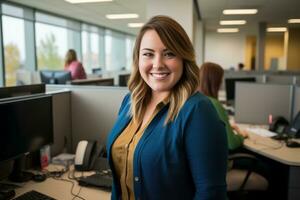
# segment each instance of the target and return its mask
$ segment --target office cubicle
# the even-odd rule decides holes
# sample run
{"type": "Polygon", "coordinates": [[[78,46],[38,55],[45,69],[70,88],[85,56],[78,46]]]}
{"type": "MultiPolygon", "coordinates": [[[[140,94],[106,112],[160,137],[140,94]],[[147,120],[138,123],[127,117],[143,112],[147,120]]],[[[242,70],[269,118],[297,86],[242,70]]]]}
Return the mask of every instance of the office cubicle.
{"type": "Polygon", "coordinates": [[[286,75],[267,75],[266,78],[266,83],[269,84],[288,84],[293,85],[291,84],[296,84],[296,76],[286,75]]]}
{"type": "Polygon", "coordinates": [[[54,143],[51,146],[51,156],[54,156],[63,152],[71,152],[71,147],[72,149],[71,143],[72,139],[71,130],[71,92],[69,91],[66,91],[62,92],[52,93],[52,98],[53,120],[54,143]]]}
{"type": "Polygon", "coordinates": [[[74,153],[77,143],[81,140],[98,140],[101,144],[105,144],[107,135],[110,131],[117,117],[118,112],[122,101],[124,96],[128,93],[128,89],[123,87],[112,87],[90,86],[83,86],[61,85],[46,85],[46,91],[52,91],[52,92],[64,90],[70,90],[70,117],[71,123],[70,127],[71,131],[71,135],[72,140],[70,141],[72,147],[70,151],[74,153]]]}
{"type": "Polygon", "coordinates": [[[296,85],[300,85],[300,76],[296,76],[296,85]]]}
{"type": "Polygon", "coordinates": [[[114,78],[91,78],[89,79],[79,79],[73,80],[69,83],[72,85],[90,85],[107,86],[114,86],[114,78]]]}
{"type": "Polygon", "coordinates": [[[268,124],[269,115],[272,115],[274,117],[278,116],[282,116],[290,121],[292,117],[292,110],[293,86],[291,85],[270,84],[248,83],[237,83],[236,88],[235,111],[235,118],[236,122],[240,123],[259,124],[268,124]]]}

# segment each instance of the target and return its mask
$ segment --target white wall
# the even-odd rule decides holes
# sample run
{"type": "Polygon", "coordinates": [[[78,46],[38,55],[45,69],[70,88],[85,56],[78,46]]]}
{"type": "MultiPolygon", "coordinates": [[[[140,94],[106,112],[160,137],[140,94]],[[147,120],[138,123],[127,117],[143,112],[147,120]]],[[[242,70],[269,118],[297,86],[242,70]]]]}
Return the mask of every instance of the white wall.
{"type": "Polygon", "coordinates": [[[147,0],[147,18],[149,19],[154,16],[157,15],[166,15],[171,17],[181,24],[187,33],[191,40],[192,40],[193,36],[193,0],[181,0],[177,1],[171,0],[147,0]]]}
{"type": "Polygon", "coordinates": [[[194,13],[193,28],[193,36],[194,36],[193,40],[194,50],[195,48],[196,60],[197,64],[200,65],[203,63],[204,55],[204,31],[203,22],[198,20],[196,13],[194,13]]]}
{"type": "Polygon", "coordinates": [[[236,68],[238,63],[240,62],[244,63],[245,57],[245,36],[241,34],[229,33],[225,33],[221,34],[216,32],[206,32],[205,35],[204,61],[206,61],[215,62],[219,64],[225,69],[229,69],[230,67],[234,67],[236,68]]]}

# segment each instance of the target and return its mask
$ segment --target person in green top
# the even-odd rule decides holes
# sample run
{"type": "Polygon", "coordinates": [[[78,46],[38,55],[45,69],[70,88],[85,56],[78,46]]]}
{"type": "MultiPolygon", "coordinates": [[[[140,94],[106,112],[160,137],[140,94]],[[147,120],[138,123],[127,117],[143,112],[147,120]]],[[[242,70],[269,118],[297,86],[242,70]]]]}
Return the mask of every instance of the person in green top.
{"type": "Polygon", "coordinates": [[[239,128],[236,124],[232,123],[230,124],[228,115],[226,111],[222,105],[218,100],[218,93],[222,83],[223,75],[224,77],[224,72],[223,68],[219,65],[215,63],[209,62],[205,62],[200,68],[199,76],[200,82],[199,87],[199,91],[205,95],[209,97],[209,98],[216,110],[221,120],[225,123],[228,143],[228,147],[229,151],[233,151],[237,149],[242,146],[244,140],[248,135],[246,131],[239,128]]]}
{"type": "MultiPolygon", "coordinates": [[[[222,105],[218,100],[218,94],[222,81],[224,75],[224,71],[221,66],[215,63],[210,62],[206,62],[200,67],[199,78],[199,86],[198,91],[209,97],[218,114],[220,119],[225,123],[226,132],[227,136],[229,154],[241,153],[245,153],[249,154],[249,152],[241,148],[243,144],[244,138],[248,137],[247,131],[241,129],[234,123],[230,123],[228,115],[226,111],[222,105]]],[[[264,190],[268,187],[268,183],[270,179],[270,175],[268,167],[263,161],[259,160],[253,166],[253,161],[250,159],[244,158],[246,159],[239,159],[232,161],[228,162],[227,170],[238,169],[245,170],[243,175],[241,172],[242,179],[238,178],[233,174],[227,176],[227,188],[229,191],[242,184],[246,175],[249,169],[256,173],[256,177],[260,176],[259,181],[251,181],[247,184],[250,188],[254,188],[260,190],[264,190]],[[255,187],[257,184],[257,188],[255,187]]],[[[254,173],[248,178],[251,179],[254,173]]]]}

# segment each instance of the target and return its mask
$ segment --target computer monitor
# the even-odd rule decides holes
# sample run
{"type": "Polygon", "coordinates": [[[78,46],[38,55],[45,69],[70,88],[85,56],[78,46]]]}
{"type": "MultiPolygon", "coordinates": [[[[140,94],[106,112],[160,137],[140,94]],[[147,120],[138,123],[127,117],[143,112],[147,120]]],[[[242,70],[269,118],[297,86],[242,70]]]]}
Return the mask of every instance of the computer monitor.
{"type": "Polygon", "coordinates": [[[102,68],[92,68],[92,74],[100,75],[103,71],[102,68]]]}
{"type": "Polygon", "coordinates": [[[35,94],[40,94],[45,93],[45,84],[36,84],[32,85],[26,85],[18,86],[4,87],[0,87],[0,99],[3,98],[8,98],[12,97],[28,95],[35,94]]]}
{"type": "Polygon", "coordinates": [[[72,80],[71,73],[70,71],[65,71],[61,70],[57,71],[58,70],[41,70],[40,73],[42,83],[49,84],[66,84],[67,82],[72,80]]]}
{"type": "MultiPolygon", "coordinates": [[[[53,143],[53,128],[52,105],[52,97],[49,95],[45,95],[41,96],[37,96],[29,98],[18,98],[0,102],[0,119],[1,123],[0,146],[0,164],[10,160],[12,160],[23,157],[29,153],[37,151],[45,145],[53,143]]],[[[22,176],[20,167],[14,165],[13,177],[22,176]]]]}
{"type": "Polygon", "coordinates": [[[293,87],[292,85],[272,84],[246,83],[244,82],[242,83],[236,84],[235,109],[235,121],[239,123],[254,124],[260,124],[265,125],[269,124],[270,116],[274,118],[281,116],[288,120],[286,121],[291,121],[292,117],[292,109],[293,87]]]}
{"type": "Polygon", "coordinates": [[[225,78],[225,82],[226,96],[226,101],[230,104],[232,104],[234,102],[235,98],[235,86],[236,82],[256,82],[256,78],[254,77],[241,77],[237,78],[225,78]]]}
{"type": "Polygon", "coordinates": [[[120,74],[119,77],[119,86],[125,86],[126,88],[129,78],[130,78],[130,74],[120,74]]]}

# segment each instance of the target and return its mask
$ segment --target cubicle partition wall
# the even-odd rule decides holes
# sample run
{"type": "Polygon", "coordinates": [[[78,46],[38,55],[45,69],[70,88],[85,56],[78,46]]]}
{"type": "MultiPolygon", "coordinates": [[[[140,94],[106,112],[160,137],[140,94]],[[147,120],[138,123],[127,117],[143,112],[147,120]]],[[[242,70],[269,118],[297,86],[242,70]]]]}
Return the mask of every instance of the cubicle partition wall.
{"type": "Polygon", "coordinates": [[[52,98],[53,120],[54,142],[51,148],[51,155],[54,156],[63,152],[71,152],[71,143],[72,139],[71,132],[71,92],[69,91],[64,91],[62,92],[52,92],[52,98]]]}
{"type": "Polygon", "coordinates": [[[296,76],[286,75],[267,75],[266,78],[266,83],[269,84],[288,84],[293,85],[291,84],[296,84],[296,76]]]}
{"type": "Polygon", "coordinates": [[[240,123],[259,124],[268,124],[269,115],[272,115],[274,117],[278,116],[282,116],[290,121],[292,117],[292,107],[293,89],[292,85],[267,84],[251,83],[237,83],[236,87],[235,112],[235,118],[236,122],[240,123]]]}
{"type": "Polygon", "coordinates": [[[295,86],[294,94],[294,98],[293,113],[293,119],[295,118],[298,112],[300,112],[300,86],[295,86]]]}
{"type": "Polygon", "coordinates": [[[296,85],[298,85],[299,87],[300,83],[300,76],[296,76],[296,85]]]}
{"type": "Polygon", "coordinates": [[[70,112],[72,139],[71,146],[72,144],[71,152],[75,152],[76,147],[77,143],[81,140],[98,140],[102,145],[106,143],[107,134],[109,133],[117,117],[118,111],[124,96],[128,93],[128,89],[120,87],[110,87],[92,86],[52,85],[47,85],[46,90],[49,91],[55,91],[65,89],[71,90],[71,107],[70,112]]]}

